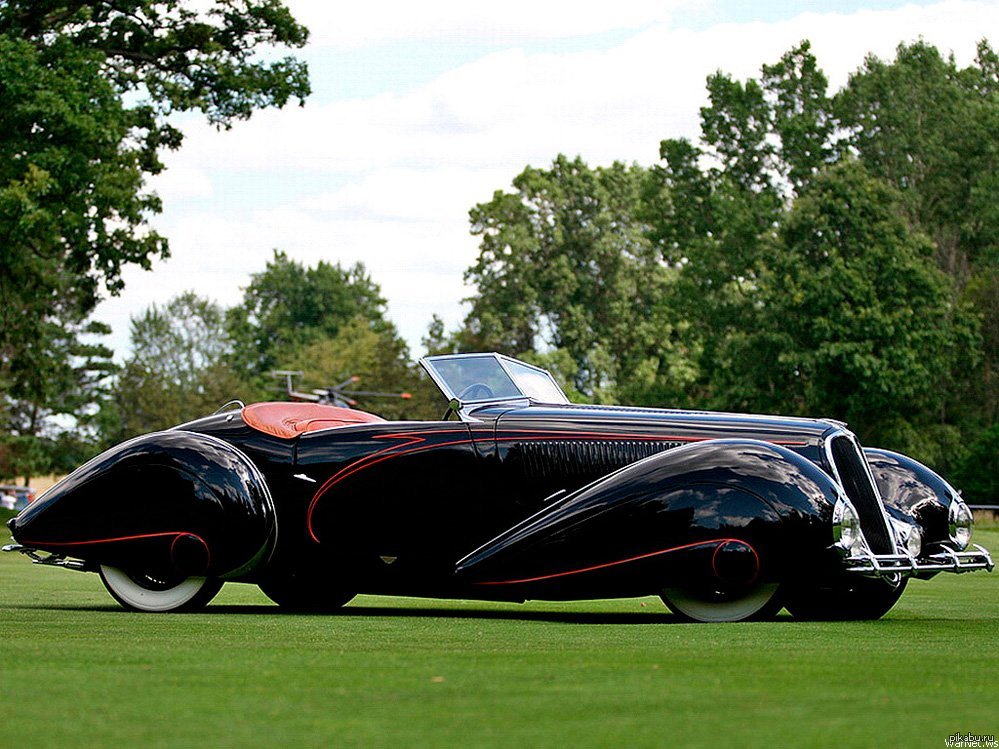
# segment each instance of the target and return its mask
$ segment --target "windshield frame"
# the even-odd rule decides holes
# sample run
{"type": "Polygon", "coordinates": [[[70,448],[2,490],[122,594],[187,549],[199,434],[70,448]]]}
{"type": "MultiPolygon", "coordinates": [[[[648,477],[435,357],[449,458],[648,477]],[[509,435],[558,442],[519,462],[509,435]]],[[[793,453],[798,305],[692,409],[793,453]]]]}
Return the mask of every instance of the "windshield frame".
{"type": "Polygon", "coordinates": [[[548,370],[496,352],[480,352],[476,353],[448,354],[422,357],[418,362],[449,401],[457,401],[463,406],[522,401],[526,400],[532,403],[548,403],[532,397],[525,392],[515,373],[509,365],[511,363],[526,368],[547,378],[554,390],[560,395],[562,400],[550,404],[553,405],[567,405],[571,403],[559,384],[548,370]],[[477,399],[460,399],[436,367],[435,363],[439,361],[451,361],[471,358],[494,359],[519,392],[518,395],[477,399]]]}

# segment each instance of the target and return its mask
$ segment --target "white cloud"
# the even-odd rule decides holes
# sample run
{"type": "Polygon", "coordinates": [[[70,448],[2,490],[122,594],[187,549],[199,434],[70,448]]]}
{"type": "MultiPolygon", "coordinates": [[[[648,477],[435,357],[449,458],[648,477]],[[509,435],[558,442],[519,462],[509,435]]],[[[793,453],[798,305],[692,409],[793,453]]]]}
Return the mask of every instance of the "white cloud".
{"type": "Polygon", "coordinates": [[[406,0],[369,0],[363,3],[329,2],[325,0],[291,0],[288,4],[297,18],[310,28],[312,44],[352,48],[404,39],[458,40],[494,44],[523,43],[528,40],[565,38],[623,29],[636,29],[652,23],[668,21],[671,9],[700,4],[691,0],[620,0],[614,3],[580,2],[576,0],[507,0],[500,6],[463,0],[436,0],[431,3],[406,0]]]}
{"type": "MultiPolygon", "coordinates": [[[[363,261],[390,301],[390,314],[415,349],[433,310],[455,325],[460,319],[459,299],[468,295],[461,274],[475,259],[476,241],[468,235],[467,211],[503,187],[527,164],[545,166],[557,153],[580,154],[591,163],[608,163],[615,159],[653,163],[662,137],[696,137],[706,75],[720,68],[740,78],[758,75],[759,67],[806,37],[835,88],[843,84],[868,52],[891,58],[898,43],[923,38],[968,63],[978,38],[999,26],[999,4],[950,0],[931,6],[840,14],[807,14],[779,23],[727,24],[696,32],[657,23],[609,49],[568,54],[530,54],[520,49],[504,49],[450,71],[412,92],[259,113],[250,121],[221,134],[204,125],[188,126],[188,139],[157,186],[167,199],[179,196],[215,197],[216,213],[191,213],[184,203],[170,204],[157,224],[170,238],[174,256],[152,275],[130,272],[124,296],[102,307],[103,316],[116,315],[117,347],[123,348],[122,317],[189,287],[228,303],[235,303],[250,274],[262,269],[274,246],[301,260],[363,261]],[[215,173],[238,174],[242,191],[274,195],[267,210],[252,210],[224,197],[215,173]],[[336,186],[304,195],[284,188],[303,174],[336,186]]],[[[323,16],[314,28],[360,40],[369,21],[385,13],[385,24],[369,24],[386,40],[410,24],[412,35],[445,37],[461,26],[473,36],[489,26],[481,11],[456,2],[446,18],[416,18],[424,4],[406,4],[389,13],[381,5],[356,7],[342,24],[334,20],[343,3],[304,6],[323,16]]],[[[656,21],[659,3],[628,3],[581,11],[572,28],[621,28],[656,21]]],[[[535,28],[535,35],[553,34],[557,18],[545,3],[533,3],[531,12],[504,7],[502,28],[535,28]]]]}
{"type": "MultiPolygon", "coordinates": [[[[149,188],[157,193],[165,203],[169,203],[189,198],[208,198],[212,196],[214,191],[211,179],[205,170],[191,164],[182,162],[174,165],[155,177],[149,180],[149,188]]],[[[167,156],[165,163],[169,164],[176,160],[167,156]]]]}

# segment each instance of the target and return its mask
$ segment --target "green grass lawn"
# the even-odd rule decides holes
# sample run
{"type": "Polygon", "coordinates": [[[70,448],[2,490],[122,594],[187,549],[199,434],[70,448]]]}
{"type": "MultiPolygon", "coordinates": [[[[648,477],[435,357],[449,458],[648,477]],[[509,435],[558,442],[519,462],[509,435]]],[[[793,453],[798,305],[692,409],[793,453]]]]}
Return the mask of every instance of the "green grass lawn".
{"type": "MultiPolygon", "coordinates": [[[[771,623],[692,625],[675,623],[656,599],[516,605],[360,597],[337,616],[283,615],[252,586],[228,585],[205,613],[188,615],[131,614],[116,607],[95,575],[33,566],[18,555],[0,557],[0,682],[4,699],[0,747],[92,747],[563,746],[737,746],[942,747],[952,732],[999,734],[999,575],[978,573],[913,582],[895,609],[878,622],[800,623],[786,617],[771,623]]],[[[995,554],[999,547],[999,529],[975,534],[995,554]]]]}

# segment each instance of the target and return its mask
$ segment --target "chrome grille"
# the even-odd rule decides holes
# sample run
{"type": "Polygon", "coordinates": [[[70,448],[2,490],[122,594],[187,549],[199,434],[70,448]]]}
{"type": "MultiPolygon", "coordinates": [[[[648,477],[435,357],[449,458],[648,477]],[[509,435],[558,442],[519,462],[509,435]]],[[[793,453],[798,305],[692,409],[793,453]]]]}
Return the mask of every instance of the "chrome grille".
{"type": "Polygon", "coordinates": [[[866,468],[866,461],[855,441],[848,436],[840,435],[832,439],[830,450],[832,459],[841,484],[858,513],[862,531],[872,551],[876,554],[893,554],[896,550],[886,521],[882,504],[876,488],[866,468]]]}

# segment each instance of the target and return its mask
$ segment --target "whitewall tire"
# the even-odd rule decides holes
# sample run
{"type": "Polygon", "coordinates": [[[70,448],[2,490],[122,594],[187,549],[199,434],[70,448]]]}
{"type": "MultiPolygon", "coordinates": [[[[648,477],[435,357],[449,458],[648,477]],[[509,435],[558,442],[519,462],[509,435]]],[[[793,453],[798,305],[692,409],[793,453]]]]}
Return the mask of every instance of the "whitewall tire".
{"type": "Polygon", "coordinates": [[[740,592],[737,596],[697,592],[679,588],[665,588],[661,593],[661,598],[670,610],[683,620],[708,623],[721,622],[734,622],[772,618],[782,607],[778,583],[759,583],[744,591],[740,592]]]}
{"type": "Polygon", "coordinates": [[[100,577],[108,591],[121,605],[130,610],[159,613],[197,610],[203,608],[218,592],[222,586],[222,581],[213,578],[199,577],[180,577],[169,579],[151,575],[130,573],[116,567],[101,565],[100,570],[100,577]]]}

